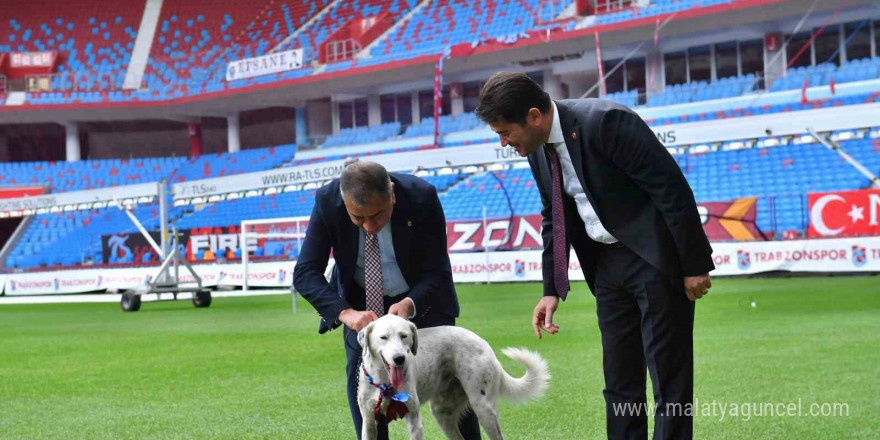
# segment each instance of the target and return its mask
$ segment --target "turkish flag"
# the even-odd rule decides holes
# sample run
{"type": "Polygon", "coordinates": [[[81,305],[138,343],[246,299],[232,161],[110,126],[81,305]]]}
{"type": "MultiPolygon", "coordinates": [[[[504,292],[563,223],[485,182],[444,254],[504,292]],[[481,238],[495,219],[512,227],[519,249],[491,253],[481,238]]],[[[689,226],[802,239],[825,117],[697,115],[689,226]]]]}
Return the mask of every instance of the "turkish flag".
{"type": "Polygon", "coordinates": [[[824,193],[812,193],[808,195],[810,219],[810,225],[808,229],[808,237],[816,238],[856,236],[873,236],[880,235],[880,189],[834,192],[824,193]]]}

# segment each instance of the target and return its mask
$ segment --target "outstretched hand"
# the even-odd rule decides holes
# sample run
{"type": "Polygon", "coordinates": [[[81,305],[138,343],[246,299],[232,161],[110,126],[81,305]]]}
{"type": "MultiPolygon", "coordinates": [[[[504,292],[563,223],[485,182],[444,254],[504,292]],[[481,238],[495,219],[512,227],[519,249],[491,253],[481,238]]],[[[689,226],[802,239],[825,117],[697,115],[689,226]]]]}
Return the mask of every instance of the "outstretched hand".
{"type": "Polygon", "coordinates": [[[542,329],[551,334],[556,334],[559,330],[559,326],[553,323],[553,316],[558,306],[559,298],[555,296],[544,296],[535,307],[533,314],[533,319],[532,324],[538,339],[542,339],[542,329]]]}

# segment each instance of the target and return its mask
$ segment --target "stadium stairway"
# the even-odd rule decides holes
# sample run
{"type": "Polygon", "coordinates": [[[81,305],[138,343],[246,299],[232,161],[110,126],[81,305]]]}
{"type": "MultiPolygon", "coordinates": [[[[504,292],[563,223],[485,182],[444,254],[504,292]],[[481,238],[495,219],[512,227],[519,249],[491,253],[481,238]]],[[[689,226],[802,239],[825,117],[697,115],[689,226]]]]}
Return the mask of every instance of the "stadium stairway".
{"type": "Polygon", "coordinates": [[[123,89],[137,89],[141,87],[144,75],[154,39],[163,4],[163,0],[146,0],[144,11],[132,52],[131,60],[128,65],[122,86],[123,89]]]}

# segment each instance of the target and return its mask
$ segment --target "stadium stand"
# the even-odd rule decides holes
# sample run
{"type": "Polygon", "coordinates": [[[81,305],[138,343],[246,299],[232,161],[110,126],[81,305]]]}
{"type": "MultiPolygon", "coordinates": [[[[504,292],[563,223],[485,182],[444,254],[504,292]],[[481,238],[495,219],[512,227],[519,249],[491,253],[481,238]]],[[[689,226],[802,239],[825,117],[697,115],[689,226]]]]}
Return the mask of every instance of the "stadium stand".
{"type": "Polygon", "coordinates": [[[167,175],[167,179],[172,182],[179,182],[232,175],[278,168],[292,160],[296,152],[296,145],[279,145],[281,146],[246,150],[235,153],[220,153],[204,155],[196,159],[189,159],[182,163],[175,169],[167,175]]]}
{"type": "Polygon", "coordinates": [[[292,160],[296,151],[296,145],[282,145],[280,146],[246,150],[236,153],[221,153],[204,155],[196,159],[167,157],[136,159],[115,159],[85,160],[77,162],[0,162],[0,186],[32,185],[45,186],[47,193],[52,193],[93,189],[159,181],[165,179],[175,182],[231,175],[277,168],[292,160]]]}
{"type": "Polygon", "coordinates": [[[288,50],[298,48],[303,48],[306,62],[318,58],[318,47],[336,31],[342,27],[358,19],[383,16],[385,14],[389,14],[395,22],[420,3],[416,0],[368,0],[358,2],[337,1],[311,25],[297,33],[296,37],[286,42],[280,46],[279,50],[288,50]]]}
{"type": "Polygon", "coordinates": [[[0,52],[33,52],[58,51],[62,57],[51,83],[52,88],[66,94],[73,90],[87,90],[97,92],[89,95],[87,102],[100,102],[108,99],[108,91],[121,88],[123,78],[129,61],[143,10],[143,3],[126,1],[109,4],[94,1],[64,2],[43,0],[29,3],[29,7],[24,8],[17,2],[0,2],[0,16],[4,17],[0,24],[0,52]]]}
{"type": "MultiPolygon", "coordinates": [[[[674,156],[691,185],[698,202],[730,200],[745,196],[758,196],[758,228],[780,239],[790,230],[802,235],[807,226],[806,193],[864,188],[868,180],[823,146],[808,138],[767,138],[724,142],[712,151],[674,156]],[[825,172],[818,176],[813,170],[822,168],[825,172]]],[[[36,216],[21,241],[17,243],[7,262],[7,268],[37,268],[43,266],[75,266],[89,258],[96,264],[136,264],[132,256],[116,256],[108,262],[99,253],[101,236],[135,232],[130,222],[116,207],[96,210],[36,216]]],[[[437,187],[447,220],[482,220],[484,206],[489,219],[540,213],[540,199],[529,169],[520,162],[503,170],[466,174],[460,171],[443,175],[432,169],[424,178],[437,187]]],[[[310,215],[313,204],[314,188],[271,195],[219,201],[198,208],[187,206],[174,208],[170,214],[180,229],[223,227],[238,227],[243,220],[310,215]]],[[[210,177],[232,173],[277,167],[289,161],[290,150],[279,147],[271,154],[272,149],[261,149],[247,155],[210,155],[180,166],[179,178],[187,179],[210,177]]],[[[845,150],[874,172],[880,173],[880,138],[870,138],[865,131],[852,130],[840,142],[845,150]]],[[[271,247],[260,247],[255,257],[283,256],[296,258],[297,246],[271,247]]],[[[148,228],[157,228],[157,208],[154,204],[137,207],[136,212],[148,228]]]]}
{"type": "Polygon", "coordinates": [[[418,11],[406,22],[374,46],[370,52],[371,57],[359,61],[359,65],[368,65],[432,54],[442,53],[445,48],[461,43],[474,43],[491,38],[514,37],[543,23],[556,19],[574,1],[568,0],[553,0],[537,2],[525,2],[514,0],[492,0],[485,2],[470,2],[462,0],[432,0],[425,7],[418,11]]]}
{"type": "MultiPolygon", "coordinates": [[[[101,244],[102,237],[110,234],[136,233],[137,229],[119,208],[109,207],[95,210],[35,215],[30,226],[7,259],[6,267],[32,268],[62,266],[80,266],[84,264],[126,264],[141,263],[150,257],[141,257],[141,261],[135,261],[135,255],[113,255],[108,261],[104,261],[101,244]]],[[[136,207],[133,212],[148,230],[158,230],[160,225],[158,204],[149,204],[136,207]]],[[[177,220],[185,210],[179,208],[169,208],[169,218],[177,220]]]]}
{"type": "MultiPolygon", "coordinates": [[[[39,0],[40,8],[17,8],[8,1],[0,5],[0,13],[9,18],[0,24],[0,52],[57,50],[65,54],[52,81],[53,92],[29,93],[27,104],[77,104],[107,102],[158,101],[202,95],[276,81],[441,53],[458,44],[478,45],[492,40],[513,43],[537,30],[609,25],[722,4],[731,4],[734,0],[653,0],[647,6],[603,13],[582,19],[571,15],[575,0],[489,0],[475,3],[462,0],[261,0],[245,3],[228,0],[213,0],[210,5],[182,0],[165,0],[141,90],[119,90],[130,58],[144,1],[108,5],[90,0],[67,3],[39,0]],[[356,59],[328,64],[320,63],[320,49],[339,29],[378,17],[389,19],[394,26],[356,59]],[[296,47],[305,51],[304,69],[229,82],[224,80],[228,62],[296,47]]],[[[54,193],[168,180],[174,183],[349,158],[433,148],[434,117],[423,117],[407,127],[396,121],[368,127],[345,128],[323,139],[316,150],[300,152],[291,144],[231,153],[209,154],[196,158],[101,159],[76,162],[0,163],[0,186],[39,185],[54,193]]],[[[724,201],[746,196],[759,197],[758,227],[780,239],[803,233],[808,225],[806,193],[865,188],[868,180],[811,138],[746,139],[708,144],[674,156],[700,202],[724,201]]],[[[880,57],[842,60],[840,65],[817,59],[817,65],[793,68],[771,82],[753,74],[664,86],[666,90],[643,97],[637,89],[609,94],[607,98],[637,109],[652,126],[770,114],[879,102],[880,57]]],[[[141,264],[153,256],[112,255],[107,258],[100,252],[102,237],[136,231],[130,221],[117,207],[34,215],[7,257],[6,268],[27,269],[88,264],[141,264]]],[[[475,220],[484,217],[497,218],[540,213],[540,199],[529,170],[522,161],[500,166],[462,170],[411,170],[436,185],[448,220],[475,220]]],[[[315,190],[308,186],[298,190],[172,208],[171,216],[179,228],[192,230],[239,226],[242,220],[309,215],[315,190]]],[[[440,147],[450,147],[498,141],[471,112],[439,116],[440,147]]],[[[880,138],[868,136],[864,129],[840,133],[843,148],[874,172],[880,173],[880,138]]],[[[259,245],[256,257],[295,257],[298,251],[295,246],[259,245]]],[[[158,206],[149,203],[134,209],[149,229],[158,229],[158,206]]],[[[871,39],[879,28],[869,20],[871,39]]],[[[870,53],[877,54],[875,42],[868,44],[870,53]]],[[[195,259],[211,259],[198,252],[195,259]]]]}
{"type": "Polygon", "coordinates": [[[376,142],[385,140],[393,137],[399,134],[401,130],[401,126],[399,122],[392,122],[370,127],[359,127],[342,129],[339,134],[328,137],[322,145],[323,148],[330,147],[341,146],[376,142]]]}
{"type": "Polygon", "coordinates": [[[175,169],[185,163],[185,158],[166,158],[124,159],[91,160],[76,162],[8,162],[0,163],[0,186],[38,185],[47,187],[47,192],[73,191],[159,181],[172,174],[175,169]]]}

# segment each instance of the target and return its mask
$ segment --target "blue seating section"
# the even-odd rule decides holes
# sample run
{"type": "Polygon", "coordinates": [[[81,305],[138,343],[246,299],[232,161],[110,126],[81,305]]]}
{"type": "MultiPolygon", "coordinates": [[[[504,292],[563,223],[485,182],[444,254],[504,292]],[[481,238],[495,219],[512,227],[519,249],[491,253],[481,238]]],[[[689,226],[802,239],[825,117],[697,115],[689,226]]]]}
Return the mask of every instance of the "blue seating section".
{"type": "Polygon", "coordinates": [[[689,122],[721,119],[796,111],[839,106],[878,102],[880,98],[880,92],[866,93],[831,99],[820,99],[803,104],[799,102],[795,103],[764,105],[746,108],[735,108],[722,111],[691,114],[660,118],[645,118],[646,122],[652,125],[665,125],[689,122]]]}
{"type": "MultiPolygon", "coordinates": [[[[758,226],[765,231],[803,230],[807,227],[806,202],[802,200],[805,193],[862,188],[868,184],[867,179],[833,152],[818,143],[769,148],[739,150],[675,157],[691,184],[697,201],[723,201],[745,196],[777,197],[775,229],[768,209],[759,209],[758,226]]],[[[880,139],[862,139],[840,142],[843,148],[876,173],[880,173],[880,139]]]]}
{"type": "Polygon", "coordinates": [[[46,4],[38,4],[27,7],[20,2],[0,2],[0,52],[29,52],[58,51],[62,57],[51,83],[52,88],[63,92],[78,89],[98,92],[120,88],[129,62],[144,6],[143,2],[125,1],[109,5],[94,3],[86,6],[80,2],[55,2],[50,6],[46,4]]]}
{"type": "MultiPolygon", "coordinates": [[[[474,113],[465,113],[454,116],[450,115],[440,116],[439,120],[438,129],[441,134],[471,130],[475,128],[484,127],[485,123],[481,122],[474,113]]],[[[420,124],[408,126],[402,137],[408,137],[431,136],[434,134],[434,117],[422,118],[420,124]]]]}
{"type": "Polygon", "coordinates": [[[256,197],[228,200],[214,203],[199,211],[195,211],[185,216],[178,222],[177,226],[182,229],[187,229],[220,226],[240,226],[241,221],[271,218],[307,216],[311,214],[314,201],[315,190],[303,190],[260,197],[256,197]]]}
{"type": "Polygon", "coordinates": [[[485,206],[487,218],[497,218],[540,213],[541,205],[539,193],[529,168],[481,173],[453,186],[440,196],[447,220],[471,220],[482,219],[485,206]]]}
{"type": "Polygon", "coordinates": [[[740,77],[733,77],[723,78],[711,83],[703,81],[668,86],[664,92],[656,94],[650,96],[646,105],[650,107],[663,106],[715,99],[720,99],[739,96],[752,92],[755,85],[755,74],[751,74],[740,77]]]}
{"type": "MultiPolygon", "coordinates": [[[[65,53],[51,92],[29,94],[26,105],[113,103],[176,99],[314,75],[311,61],[318,58],[317,49],[333,32],[355,20],[387,13],[398,21],[420,3],[416,0],[364,0],[356,2],[323,0],[260,0],[253,2],[215,0],[208,9],[202,3],[183,0],[165,0],[141,90],[120,90],[136,36],[144,1],[107,5],[58,4],[57,19],[45,20],[37,9],[23,11],[12,3],[0,7],[0,13],[12,18],[0,25],[0,51],[59,50],[65,53]],[[304,69],[230,82],[225,81],[226,67],[231,61],[292,48],[304,48],[304,69]],[[3,30],[7,30],[6,41],[2,40],[3,30]]],[[[475,3],[462,0],[432,0],[371,48],[370,57],[327,65],[323,73],[441,53],[445,47],[494,39],[513,41],[529,32],[550,28],[573,29],[577,20],[557,19],[575,0],[547,0],[536,3],[517,0],[496,0],[475,3]]],[[[829,64],[794,69],[771,85],[771,92],[801,88],[806,78],[811,86],[858,81],[877,78],[880,73],[880,59],[851,60],[838,68],[829,64]]],[[[653,107],[738,96],[751,91],[754,78],[726,78],[710,84],[700,83],[670,87],[663,93],[652,95],[646,105],[653,107]]],[[[656,0],[646,7],[599,15],[591,25],[614,23],[732,2],[736,0],[656,0]]],[[[638,101],[630,93],[608,97],[629,105],[638,101]]]]}
{"type": "Polygon", "coordinates": [[[638,91],[632,90],[633,91],[622,92],[624,91],[608,94],[606,95],[605,99],[619,103],[631,108],[634,108],[638,106],[638,91]]]}
{"type": "Polygon", "coordinates": [[[422,177],[425,180],[436,187],[437,191],[442,193],[452,186],[459,182],[468,176],[456,174],[449,174],[447,175],[434,175],[422,177]]]}
{"type": "Polygon", "coordinates": [[[169,175],[169,182],[179,182],[232,175],[278,168],[292,160],[296,152],[296,145],[280,145],[282,146],[245,150],[235,153],[220,153],[204,155],[197,159],[188,159],[169,175]]]}
{"type": "Polygon", "coordinates": [[[770,91],[777,91],[797,89],[801,89],[806,81],[809,87],[829,85],[832,79],[837,84],[841,83],[877,79],[880,75],[880,58],[863,59],[849,61],[838,67],[829,63],[823,63],[813,66],[805,66],[789,69],[785,76],[774,81],[770,87],[770,91]]]}
{"type": "Polygon", "coordinates": [[[405,23],[374,46],[371,52],[372,59],[361,60],[360,64],[371,64],[441,53],[444,47],[501,37],[512,38],[533,28],[540,23],[552,21],[571,4],[573,0],[553,0],[538,2],[525,2],[514,0],[499,0],[484,2],[473,2],[465,0],[433,0],[415,14],[405,23]]]}
{"type": "Polygon", "coordinates": [[[419,3],[417,0],[363,0],[358,2],[344,1],[336,2],[322,15],[306,28],[301,30],[294,39],[286,42],[281,46],[280,50],[288,50],[296,48],[304,48],[304,59],[307,63],[319,57],[318,49],[334,32],[356,19],[374,17],[387,13],[391,13],[395,20],[403,16],[419,3]]]}
{"type": "Polygon", "coordinates": [[[176,158],[170,157],[159,158],[84,160],[77,162],[8,162],[0,163],[0,186],[47,186],[47,192],[65,192],[118,186],[149,182],[155,182],[166,179],[174,183],[183,181],[218,177],[277,168],[292,160],[296,152],[296,145],[281,145],[281,146],[247,150],[236,153],[221,153],[204,155],[197,159],[176,158]]]}
{"type": "Polygon", "coordinates": [[[183,164],[185,159],[166,157],[164,158],[124,159],[92,160],[76,162],[10,162],[0,163],[0,186],[33,185],[48,186],[48,192],[57,192],[83,190],[158,181],[168,176],[179,166],[183,164]]]}
{"type": "MultiPolygon", "coordinates": [[[[759,197],[758,226],[762,231],[775,233],[778,239],[787,231],[804,232],[808,223],[805,193],[864,188],[868,183],[867,179],[833,153],[818,143],[795,144],[766,148],[724,150],[730,142],[722,144],[721,151],[674,156],[691,185],[698,202],[723,201],[748,196],[759,197]]],[[[7,268],[32,268],[42,266],[73,266],[89,258],[97,264],[137,263],[134,256],[115,256],[113,261],[103,261],[100,251],[100,237],[107,234],[136,232],[133,225],[117,207],[87,211],[37,215],[7,261],[7,268]]],[[[426,176],[426,180],[438,188],[447,221],[482,219],[484,205],[490,219],[540,213],[541,205],[537,188],[528,168],[515,168],[506,170],[469,175],[457,174],[426,176]]],[[[252,219],[309,216],[314,202],[314,189],[230,200],[210,204],[197,211],[191,206],[171,209],[171,215],[180,229],[240,225],[242,220],[252,219]]],[[[839,142],[844,149],[872,171],[880,175],[880,138],[864,138],[839,142]]],[[[257,256],[284,256],[295,258],[298,250],[295,246],[274,243],[260,249],[257,256]]],[[[136,208],[136,214],[148,229],[158,229],[158,210],[154,204],[136,208]]],[[[191,163],[195,174],[207,163],[215,171],[237,165],[223,155],[191,163]]],[[[243,166],[274,163],[274,167],[281,166],[265,148],[238,161],[243,166]]],[[[180,172],[183,179],[203,177],[180,172]]],[[[313,161],[336,158],[314,158],[313,161]]],[[[287,156],[276,151],[274,156],[287,156]]]]}
{"type": "MultiPolygon", "coordinates": [[[[90,260],[93,264],[136,263],[135,256],[130,254],[104,261],[101,242],[102,236],[117,233],[138,233],[137,229],[128,217],[118,208],[110,207],[96,210],[36,215],[27,231],[12,252],[6,263],[6,268],[31,268],[43,266],[74,266],[90,260]]],[[[158,204],[139,206],[132,211],[148,230],[158,230],[160,222],[158,204]]],[[[182,208],[169,208],[169,218],[178,219],[183,212],[182,208]]]]}
{"type": "Polygon", "coordinates": [[[712,5],[734,3],[736,0],[652,0],[650,4],[646,7],[638,9],[630,9],[598,15],[593,25],[597,26],[618,23],[666,14],[670,14],[699,7],[714,6],[712,5]]]}
{"type": "Polygon", "coordinates": [[[339,134],[328,137],[322,145],[323,148],[378,142],[397,136],[401,130],[401,126],[399,122],[392,122],[375,126],[367,127],[359,127],[342,129],[339,134]]]}

